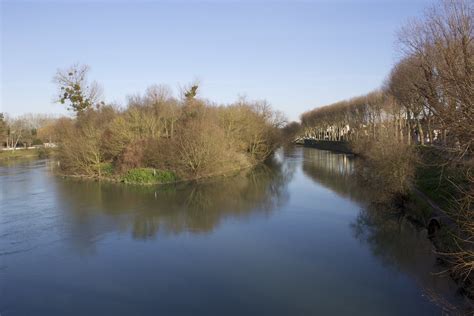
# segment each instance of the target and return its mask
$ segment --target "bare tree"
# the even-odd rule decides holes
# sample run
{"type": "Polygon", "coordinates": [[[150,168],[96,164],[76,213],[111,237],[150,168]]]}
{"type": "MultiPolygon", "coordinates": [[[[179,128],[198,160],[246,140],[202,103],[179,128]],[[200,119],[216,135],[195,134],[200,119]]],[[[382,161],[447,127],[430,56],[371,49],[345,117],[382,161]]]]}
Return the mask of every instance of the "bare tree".
{"type": "Polygon", "coordinates": [[[472,123],[474,119],[474,111],[472,105],[474,101],[474,12],[472,1],[454,0],[445,0],[427,12],[423,19],[413,21],[401,30],[399,37],[402,51],[406,57],[416,62],[423,80],[418,82],[416,86],[418,93],[426,99],[426,106],[441,124],[445,143],[451,147],[459,150],[460,155],[472,150],[472,142],[474,138],[474,128],[472,123]],[[452,136],[447,138],[446,134],[452,136]]]}
{"type": "Polygon", "coordinates": [[[16,118],[8,118],[7,125],[8,123],[7,146],[8,147],[16,150],[19,144],[26,145],[30,142],[32,129],[28,121],[21,117],[16,118]]]}
{"type": "Polygon", "coordinates": [[[100,100],[102,94],[102,90],[97,82],[88,83],[87,76],[90,69],[89,66],[76,64],[66,69],[58,70],[53,80],[58,85],[58,96],[56,101],[62,104],[67,103],[70,108],[78,114],[92,107],[98,107],[104,104],[104,102],[100,100]]]}
{"type": "Polygon", "coordinates": [[[8,140],[6,139],[8,134],[8,128],[7,123],[5,119],[5,117],[3,113],[0,113],[0,140],[2,143],[5,139],[5,143],[7,147],[8,145],[8,140]]]}

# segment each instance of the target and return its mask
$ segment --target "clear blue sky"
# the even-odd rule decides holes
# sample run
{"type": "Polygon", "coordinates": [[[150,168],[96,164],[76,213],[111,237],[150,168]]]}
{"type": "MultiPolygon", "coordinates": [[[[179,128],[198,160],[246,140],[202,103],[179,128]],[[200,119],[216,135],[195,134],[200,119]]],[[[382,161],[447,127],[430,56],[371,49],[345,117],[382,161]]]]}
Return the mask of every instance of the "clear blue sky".
{"type": "Polygon", "coordinates": [[[197,78],[202,82],[201,96],[219,102],[232,102],[239,95],[246,95],[250,99],[265,99],[295,120],[303,111],[345,98],[365,93],[380,86],[397,58],[395,40],[397,31],[408,18],[420,15],[425,7],[433,2],[423,0],[247,1],[41,1],[1,0],[1,111],[16,115],[29,112],[54,113],[66,113],[61,105],[51,102],[56,91],[51,79],[57,69],[76,63],[91,65],[91,78],[97,80],[103,87],[107,101],[125,103],[125,95],[144,91],[147,86],[156,83],[165,83],[174,88],[192,81],[197,78]]]}

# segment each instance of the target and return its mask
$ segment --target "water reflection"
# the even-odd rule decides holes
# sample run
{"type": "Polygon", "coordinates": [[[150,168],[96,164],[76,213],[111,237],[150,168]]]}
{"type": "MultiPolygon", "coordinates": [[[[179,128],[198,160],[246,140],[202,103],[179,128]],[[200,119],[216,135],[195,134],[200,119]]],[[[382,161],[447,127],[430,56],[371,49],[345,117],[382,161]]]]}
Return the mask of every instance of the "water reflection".
{"type": "Polygon", "coordinates": [[[268,165],[235,176],[204,183],[162,187],[143,187],[79,181],[57,178],[45,162],[26,163],[7,168],[0,167],[0,189],[2,205],[0,213],[0,314],[5,315],[43,314],[48,315],[129,314],[276,315],[350,314],[355,311],[365,315],[432,315],[437,309],[422,294],[446,305],[456,305],[455,289],[449,279],[432,275],[436,262],[424,233],[406,221],[405,217],[370,203],[370,189],[357,184],[358,161],[347,156],[300,147],[289,147],[280,151],[268,165]]]}
{"type": "Polygon", "coordinates": [[[317,183],[332,190],[341,196],[360,202],[365,201],[366,192],[361,191],[360,185],[355,181],[355,161],[353,156],[344,154],[340,154],[327,151],[305,148],[303,151],[303,161],[302,170],[307,176],[317,183]]]}
{"type": "Polygon", "coordinates": [[[425,229],[417,226],[408,220],[406,215],[399,210],[394,210],[391,206],[372,202],[377,200],[377,191],[363,185],[363,181],[358,178],[359,173],[357,168],[363,168],[363,163],[355,158],[342,154],[337,154],[326,151],[304,149],[304,160],[302,169],[306,175],[316,182],[336,192],[341,196],[351,199],[361,205],[361,209],[355,221],[350,224],[354,237],[364,244],[368,245],[373,255],[381,261],[384,265],[392,267],[415,280],[432,302],[438,305],[446,312],[450,314],[465,313],[471,310],[469,306],[470,302],[457,293],[457,287],[448,275],[441,276],[437,275],[443,268],[439,266],[432,244],[428,239],[425,229]]]}
{"type": "Polygon", "coordinates": [[[74,217],[70,222],[75,226],[74,235],[86,234],[84,240],[109,230],[131,231],[134,238],[143,239],[151,238],[158,234],[176,234],[184,232],[205,233],[212,231],[224,218],[231,216],[241,218],[266,215],[286,202],[289,197],[285,187],[291,176],[291,170],[275,160],[267,164],[235,176],[204,183],[185,184],[161,187],[137,186],[68,180],[56,181],[57,201],[61,208],[69,210],[63,214],[74,217]],[[105,216],[104,221],[99,219],[105,216]]]}
{"type": "Polygon", "coordinates": [[[363,243],[369,245],[373,254],[386,265],[390,265],[416,281],[431,301],[439,306],[449,314],[465,314],[472,311],[472,303],[461,294],[457,286],[444,271],[445,267],[440,265],[431,243],[428,239],[426,229],[417,226],[410,222],[404,214],[381,209],[372,204],[361,211],[355,222],[351,225],[354,232],[354,236],[363,243]]]}

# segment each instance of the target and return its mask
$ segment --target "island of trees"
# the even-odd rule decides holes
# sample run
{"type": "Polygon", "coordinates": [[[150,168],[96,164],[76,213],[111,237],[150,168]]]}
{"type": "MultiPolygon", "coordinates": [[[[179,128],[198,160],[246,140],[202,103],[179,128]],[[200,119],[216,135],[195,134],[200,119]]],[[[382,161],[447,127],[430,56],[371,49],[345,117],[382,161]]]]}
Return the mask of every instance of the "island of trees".
{"type": "Polygon", "coordinates": [[[266,101],[251,101],[241,98],[232,104],[220,105],[198,97],[199,84],[193,84],[183,88],[180,97],[174,97],[172,91],[167,85],[153,85],[146,89],[145,93],[128,96],[126,106],[105,103],[102,99],[101,87],[95,82],[89,82],[87,78],[89,67],[84,65],[74,65],[66,69],[58,70],[54,78],[58,89],[57,102],[69,108],[74,114],[70,117],[55,117],[31,114],[13,118],[0,114],[0,136],[10,153],[7,157],[16,157],[31,151],[16,150],[42,146],[40,154],[45,156],[49,154],[48,147],[53,147],[60,171],[63,175],[141,184],[156,184],[199,179],[212,176],[230,174],[256,165],[267,160],[282,141],[282,128],[286,120],[282,113],[273,110],[266,101]]]}
{"type": "Polygon", "coordinates": [[[104,103],[100,98],[100,88],[96,83],[87,81],[88,66],[75,65],[70,68],[58,71],[54,79],[58,86],[59,94],[58,102],[67,105],[75,114],[75,118],[62,118],[56,121],[55,127],[58,145],[57,156],[61,172],[68,175],[102,178],[134,183],[163,183],[194,179],[230,173],[252,166],[267,159],[280,144],[280,128],[285,121],[280,113],[273,111],[266,101],[252,102],[241,99],[231,105],[218,105],[197,97],[199,87],[196,83],[182,90],[182,98],[174,98],[168,86],[156,85],[149,87],[143,95],[139,94],[128,97],[127,105],[122,108],[104,103]]]}

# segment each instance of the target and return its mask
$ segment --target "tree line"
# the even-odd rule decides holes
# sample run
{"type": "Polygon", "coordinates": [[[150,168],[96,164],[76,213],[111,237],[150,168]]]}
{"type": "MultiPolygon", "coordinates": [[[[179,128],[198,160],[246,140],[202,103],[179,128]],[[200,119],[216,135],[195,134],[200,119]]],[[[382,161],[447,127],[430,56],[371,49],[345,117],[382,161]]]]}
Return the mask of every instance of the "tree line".
{"type": "Polygon", "coordinates": [[[471,2],[463,1],[445,1],[427,12],[423,19],[413,21],[401,29],[398,40],[403,57],[394,67],[382,88],[366,95],[342,101],[307,112],[300,117],[306,137],[331,140],[356,140],[362,137],[370,137],[376,140],[378,132],[382,129],[390,128],[394,138],[408,142],[438,144],[451,147],[461,153],[466,153],[472,151],[474,111],[472,106],[474,91],[474,79],[473,7],[471,2]]]}
{"type": "Polygon", "coordinates": [[[199,85],[193,84],[183,90],[180,97],[175,97],[170,88],[164,85],[152,85],[144,93],[129,96],[125,107],[119,107],[103,102],[98,84],[87,81],[88,66],[75,65],[70,68],[58,71],[54,79],[58,86],[58,102],[67,105],[76,115],[72,118],[60,118],[55,125],[59,146],[57,156],[62,172],[66,174],[94,177],[106,177],[119,178],[129,174],[129,179],[147,179],[153,182],[154,176],[159,183],[159,174],[172,173],[173,177],[166,179],[191,179],[209,176],[244,168],[254,165],[267,159],[279,145],[281,137],[280,128],[286,121],[281,113],[272,110],[266,101],[248,101],[243,98],[231,104],[219,105],[198,97],[199,85]]]}
{"type": "Polygon", "coordinates": [[[37,145],[42,145],[46,143],[53,143],[56,138],[53,127],[57,119],[57,116],[42,114],[27,114],[16,117],[11,117],[3,113],[0,113],[0,147],[13,150],[20,148],[28,148],[37,145]]]}
{"type": "Polygon", "coordinates": [[[375,176],[380,182],[380,188],[389,188],[394,193],[407,193],[416,181],[416,167],[423,158],[419,152],[436,152],[436,166],[439,170],[440,183],[445,180],[454,189],[449,212],[458,224],[458,232],[452,232],[454,245],[449,252],[449,260],[452,264],[452,271],[464,280],[472,278],[471,271],[474,267],[474,252],[472,246],[472,239],[474,235],[474,211],[472,205],[474,194],[474,176],[472,172],[474,164],[472,143],[474,138],[474,8],[472,1],[448,0],[440,2],[425,13],[423,17],[407,23],[398,34],[398,43],[402,58],[396,63],[382,87],[368,94],[314,109],[301,115],[301,133],[304,138],[310,139],[349,142],[355,152],[363,156],[373,168],[375,176]],[[457,176],[445,176],[450,173],[457,176]]]}

